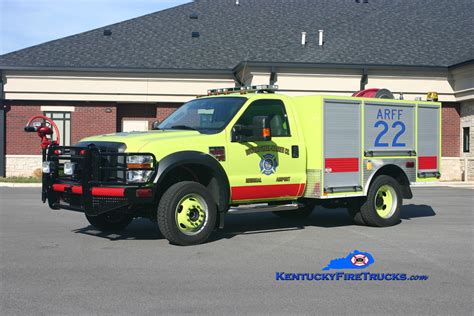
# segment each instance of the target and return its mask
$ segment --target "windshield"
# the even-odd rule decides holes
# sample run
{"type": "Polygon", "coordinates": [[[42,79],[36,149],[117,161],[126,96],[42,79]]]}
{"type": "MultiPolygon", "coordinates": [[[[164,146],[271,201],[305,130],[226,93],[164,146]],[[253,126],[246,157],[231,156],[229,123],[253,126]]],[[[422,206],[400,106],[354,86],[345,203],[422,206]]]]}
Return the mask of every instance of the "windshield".
{"type": "Polygon", "coordinates": [[[215,98],[206,98],[193,100],[185,104],[167,118],[159,125],[159,129],[165,130],[170,129],[192,130],[196,130],[203,133],[216,133],[221,131],[238,111],[245,102],[247,98],[239,97],[219,97],[215,98]]]}

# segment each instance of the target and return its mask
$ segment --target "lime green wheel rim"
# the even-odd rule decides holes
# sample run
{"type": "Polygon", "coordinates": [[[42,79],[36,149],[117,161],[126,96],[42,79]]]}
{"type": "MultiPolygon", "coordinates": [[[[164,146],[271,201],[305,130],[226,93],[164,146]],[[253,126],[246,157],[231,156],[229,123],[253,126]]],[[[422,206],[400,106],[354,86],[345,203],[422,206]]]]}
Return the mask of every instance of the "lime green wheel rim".
{"type": "Polygon", "coordinates": [[[393,187],[389,185],[382,185],[378,190],[375,197],[375,206],[377,214],[382,218],[387,219],[391,217],[395,212],[397,208],[397,202],[398,204],[396,193],[393,187]]]}
{"type": "Polygon", "coordinates": [[[188,194],[181,199],[178,203],[176,209],[176,224],[179,230],[183,233],[187,235],[195,235],[202,231],[206,225],[208,218],[208,206],[203,197],[197,194],[188,194]]]}

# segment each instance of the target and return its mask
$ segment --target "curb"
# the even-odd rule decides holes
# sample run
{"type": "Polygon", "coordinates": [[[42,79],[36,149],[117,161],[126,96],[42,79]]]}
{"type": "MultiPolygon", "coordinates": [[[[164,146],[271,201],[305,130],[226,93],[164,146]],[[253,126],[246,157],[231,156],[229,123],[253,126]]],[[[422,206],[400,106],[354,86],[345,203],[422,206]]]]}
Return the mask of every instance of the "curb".
{"type": "Polygon", "coordinates": [[[39,183],[14,183],[0,182],[0,187],[20,188],[41,188],[43,184],[39,183]]]}
{"type": "Polygon", "coordinates": [[[465,188],[469,188],[474,189],[474,182],[417,182],[415,183],[411,183],[412,188],[413,187],[417,187],[421,188],[426,187],[444,187],[465,188]]]}

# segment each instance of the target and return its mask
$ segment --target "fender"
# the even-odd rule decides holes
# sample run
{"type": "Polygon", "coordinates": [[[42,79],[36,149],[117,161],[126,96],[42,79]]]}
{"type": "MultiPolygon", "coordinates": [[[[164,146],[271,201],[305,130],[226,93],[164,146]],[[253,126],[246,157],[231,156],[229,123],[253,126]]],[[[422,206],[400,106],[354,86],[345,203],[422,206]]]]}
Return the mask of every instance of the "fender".
{"type": "Polygon", "coordinates": [[[401,174],[403,179],[406,183],[405,187],[401,182],[401,188],[404,200],[405,199],[411,199],[413,196],[410,186],[410,181],[405,171],[397,165],[393,164],[388,164],[380,167],[369,177],[366,184],[365,185],[364,191],[364,195],[367,196],[369,188],[371,184],[375,177],[381,174],[385,174],[390,175],[390,174],[385,172],[383,171],[389,169],[396,170],[401,174]]]}
{"type": "Polygon", "coordinates": [[[228,178],[223,168],[219,162],[208,154],[196,151],[181,151],[169,155],[161,159],[158,163],[158,170],[154,182],[158,188],[168,174],[175,168],[185,164],[201,165],[209,168],[214,171],[214,175],[218,183],[219,193],[219,201],[216,201],[219,212],[223,212],[227,211],[230,198],[230,187],[228,178]]]}

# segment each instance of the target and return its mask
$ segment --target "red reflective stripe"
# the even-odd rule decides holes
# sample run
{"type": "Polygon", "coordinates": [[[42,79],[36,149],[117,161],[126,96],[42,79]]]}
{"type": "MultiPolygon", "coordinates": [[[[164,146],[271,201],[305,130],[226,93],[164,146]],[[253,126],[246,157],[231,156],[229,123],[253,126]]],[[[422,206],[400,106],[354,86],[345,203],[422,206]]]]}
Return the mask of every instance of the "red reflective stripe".
{"type": "MultiPolygon", "coordinates": [[[[104,196],[121,197],[125,196],[125,189],[123,188],[92,188],[92,195],[95,196],[104,196]]],[[[73,186],[65,184],[53,184],[52,188],[53,188],[54,191],[59,192],[66,192],[69,188],[73,194],[77,194],[79,195],[83,194],[83,191],[81,186],[73,186]]]]}
{"type": "Polygon", "coordinates": [[[359,158],[326,158],[325,161],[325,169],[330,168],[332,173],[339,172],[358,172],[359,170],[359,158]]]}
{"type": "Polygon", "coordinates": [[[280,185],[270,185],[248,186],[232,187],[231,191],[232,193],[232,200],[246,200],[263,199],[283,197],[289,197],[300,196],[304,190],[305,184],[284,184],[280,185]]]}
{"type": "Polygon", "coordinates": [[[437,156],[426,156],[424,157],[419,157],[418,160],[418,169],[423,170],[436,170],[438,165],[437,162],[437,156]]]}
{"type": "Polygon", "coordinates": [[[125,189],[123,188],[107,188],[95,187],[97,188],[92,188],[92,195],[95,196],[104,196],[121,197],[125,196],[125,189]]]}
{"type": "Polygon", "coordinates": [[[84,193],[82,191],[82,187],[78,186],[73,186],[72,189],[72,193],[76,194],[80,194],[84,193]]]}
{"type": "Polygon", "coordinates": [[[54,191],[60,192],[64,192],[66,189],[66,187],[70,187],[69,185],[59,184],[53,184],[52,188],[53,188],[54,191]]]}

